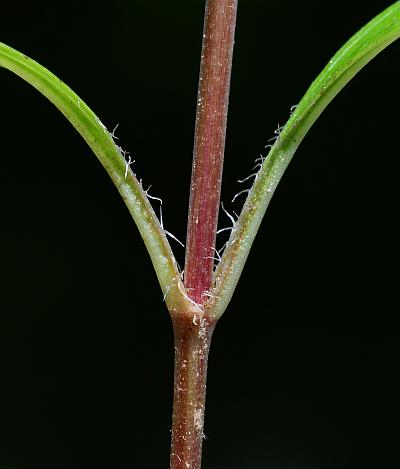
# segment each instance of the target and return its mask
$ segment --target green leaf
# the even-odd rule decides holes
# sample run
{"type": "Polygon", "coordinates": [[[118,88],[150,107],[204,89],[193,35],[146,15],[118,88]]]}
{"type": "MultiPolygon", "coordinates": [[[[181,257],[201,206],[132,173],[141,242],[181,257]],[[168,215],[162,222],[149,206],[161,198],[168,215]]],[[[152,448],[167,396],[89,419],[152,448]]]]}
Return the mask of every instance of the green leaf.
{"type": "Polygon", "coordinates": [[[249,193],[240,216],[233,229],[222,259],[215,273],[215,285],[214,298],[210,304],[210,313],[216,318],[221,316],[230,300],[242,271],[252,244],[272,196],[293,155],[306,134],[318,117],[337,94],[362,68],[380,52],[400,36],[400,2],[396,2],[377,16],[352,37],[335,55],[312,84],[284,127],[262,166],[249,193]]]}
{"type": "MultiPolygon", "coordinates": [[[[95,154],[111,178],[128,208],[136,224],[148,250],[168,306],[173,308],[185,297],[176,262],[164,232],[150,204],[145,192],[128,165],[122,151],[115,143],[112,136],[98,118],[79,96],[51,72],[27,56],[0,42],[0,67],[4,67],[17,75],[34,87],[59,109],[81,135],[95,154]]],[[[126,249],[121,245],[120,252],[125,253],[126,249]]],[[[115,247],[110,244],[110,250],[115,251],[115,247]]]]}

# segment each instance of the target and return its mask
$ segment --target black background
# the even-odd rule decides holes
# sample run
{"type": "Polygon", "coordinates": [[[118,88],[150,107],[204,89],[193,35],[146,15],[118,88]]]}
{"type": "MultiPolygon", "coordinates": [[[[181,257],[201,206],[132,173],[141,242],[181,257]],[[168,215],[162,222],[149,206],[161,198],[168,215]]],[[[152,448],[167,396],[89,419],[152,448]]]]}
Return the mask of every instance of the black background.
{"type": "MultiPolygon", "coordinates": [[[[303,142],[275,194],[230,307],[217,327],[210,357],[204,462],[206,469],[265,468],[271,469],[390,468],[399,466],[399,333],[395,325],[398,312],[398,163],[399,44],[394,44],[369,64],[331,104],[303,142]]],[[[69,123],[38,92],[2,68],[0,72],[1,201],[0,355],[0,468],[160,468],[168,466],[173,353],[170,321],[147,254],[129,214],[101,166],[69,123]]],[[[90,105],[110,130],[119,122],[117,134],[123,147],[136,158],[134,170],[164,202],[164,226],[182,240],[185,236],[198,70],[204,1],[116,0],[109,2],[17,2],[2,8],[0,40],[36,59],[64,80],[90,105]]],[[[340,45],[391,1],[343,2],[241,0],[239,7],[222,198],[228,202],[240,187],[235,180],[246,175],[276,127],[287,119],[289,110],[340,45]]],[[[183,261],[183,249],[174,244],[179,261],[183,261]]],[[[239,202],[227,206],[238,211],[239,202]]]]}

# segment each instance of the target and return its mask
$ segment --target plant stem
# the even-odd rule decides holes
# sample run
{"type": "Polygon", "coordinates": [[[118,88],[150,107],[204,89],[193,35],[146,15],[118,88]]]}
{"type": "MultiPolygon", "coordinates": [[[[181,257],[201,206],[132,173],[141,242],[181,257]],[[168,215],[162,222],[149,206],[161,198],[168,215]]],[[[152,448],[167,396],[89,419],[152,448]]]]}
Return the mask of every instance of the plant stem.
{"type": "Polygon", "coordinates": [[[211,290],[212,285],[213,261],[219,208],[228,105],[237,8],[237,0],[206,0],[198,96],[189,211],[185,266],[185,285],[191,298],[198,304],[203,304],[206,299],[204,293],[211,290]]]}
{"type": "Polygon", "coordinates": [[[216,321],[208,319],[203,313],[193,315],[185,313],[173,316],[175,355],[174,396],[173,409],[172,436],[170,463],[170,469],[200,469],[201,465],[204,419],[208,354],[212,334],[216,321]]]}
{"type": "Polygon", "coordinates": [[[207,0],[206,2],[198,97],[190,199],[185,267],[185,288],[193,301],[187,301],[187,307],[182,310],[170,310],[174,331],[175,353],[175,370],[170,469],[200,469],[201,465],[204,419],[208,355],[211,338],[216,322],[211,319],[203,305],[206,299],[205,293],[212,289],[213,261],[219,208],[229,92],[237,8],[237,0],[207,0]]]}

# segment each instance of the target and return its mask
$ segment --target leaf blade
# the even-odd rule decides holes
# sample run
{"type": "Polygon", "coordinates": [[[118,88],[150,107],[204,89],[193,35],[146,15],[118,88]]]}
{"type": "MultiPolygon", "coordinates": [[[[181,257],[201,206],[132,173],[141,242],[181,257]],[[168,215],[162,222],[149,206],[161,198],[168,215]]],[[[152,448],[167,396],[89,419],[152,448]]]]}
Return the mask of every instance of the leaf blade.
{"type": "MultiPolygon", "coordinates": [[[[176,302],[178,297],[182,297],[179,273],[175,259],[163,229],[142,187],[128,165],[122,151],[115,143],[112,137],[100,120],[81,98],[56,76],[31,58],[0,42],[0,66],[14,73],[34,87],[58,108],[80,134],[95,154],[111,178],[128,208],[137,226],[149,253],[167,304],[176,302]]],[[[121,246],[121,252],[126,252],[125,248],[121,246]]]]}
{"type": "Polygon", "coordinates": [[[233,229],[222,259],[216,270],[214,279],[215,283],[214,297],[210,304],[210,314],[217,319],[223,314],[233,294],[255,237],[267,208],[275,190],[294,154],[303,139],[318,117],[340,91],[365,65],[390,44],[400,37],[400,2],[398,1],[378,15],[357,32],[333,57],[311,85],[285,125],[263,164],[249,193],[239,218],[233,229]]]}

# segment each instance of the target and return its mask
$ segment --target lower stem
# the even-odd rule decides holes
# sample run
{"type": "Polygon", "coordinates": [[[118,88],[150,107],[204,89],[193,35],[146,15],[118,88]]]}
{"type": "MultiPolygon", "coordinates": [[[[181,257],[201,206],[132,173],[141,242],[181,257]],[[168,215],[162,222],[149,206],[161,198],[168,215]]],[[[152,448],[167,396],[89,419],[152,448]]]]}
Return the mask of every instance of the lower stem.
{"type": "Polygon", "coordinates": [[[212,335],[215,325],[215,321],[200,314],[181,314],[172,317],[174,333],[175,363],[174,388],[170,469],[201,469],[201,464],[205,404],[208,355],[212,335]]]}

